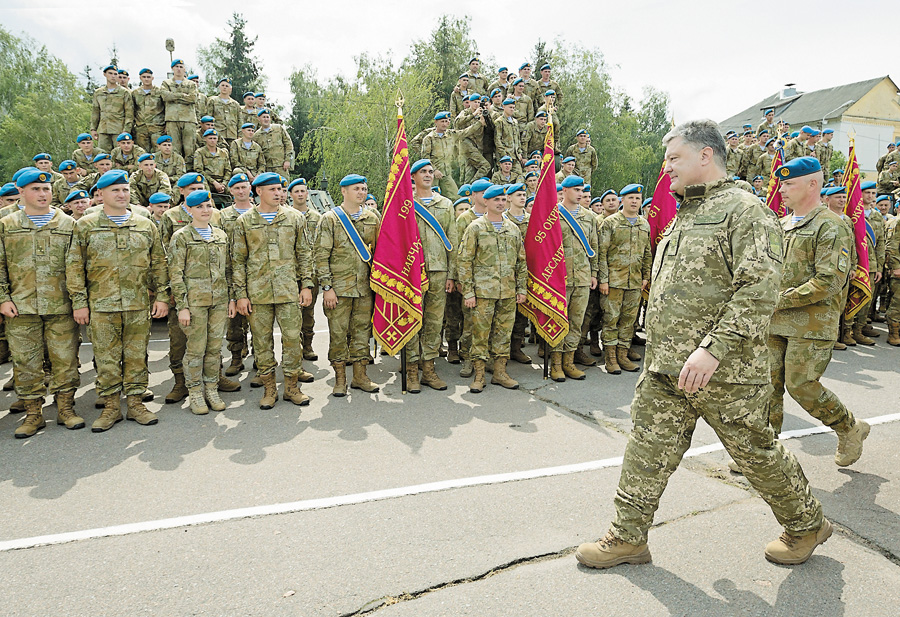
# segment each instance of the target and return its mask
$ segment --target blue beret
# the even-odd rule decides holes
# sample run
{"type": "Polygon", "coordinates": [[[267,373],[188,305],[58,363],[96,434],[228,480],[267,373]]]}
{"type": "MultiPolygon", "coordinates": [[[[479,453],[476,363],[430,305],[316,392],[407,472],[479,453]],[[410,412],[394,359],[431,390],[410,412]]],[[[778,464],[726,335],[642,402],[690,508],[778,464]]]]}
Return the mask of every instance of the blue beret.
{"type": "Polygon", "coordinates": [[[479,58],[477,56],[470,59],[469,64],[470,64],[473,62],[480,62],[479,58]]]}
{"type": "Polygon", "coordinates": [[[128,71],[124,69],[119,69],[118,68],[117,73],[122,75],[129,76],[128,71]]]}
{"type": "Polygon", "coordinates": [[[172,137],[167,135],[163,135],[156,139],[156,141],[157,145],[161,145],[163,143],[168,142],[172,142],[172,137]]]}
{"type": "Polygon", "coordinates": [[[45,183],[49,184],[51,181],[51,177],[49,173],[35,169],[33,170],[29,170],[21,174],[16,181],[16,186],[19,188],[23,188],[33,183],[45,183]]]}
{"type": "Polygon", "coordinates": [[[483,192],[487,190],[493,184],[488,180],[481,178],[472,183],[471,188],[473,193],[483,192]]]}
{"type": "Polygon", "coordinates": [[[256,128],[254,124],[252,123],[245,123],[240,126],[241,130],[249,128],[254,129],[256,128]]]}
{"type": "Polygon", "coordinates": [[[541,71],[546,70],[550,70],[551,68],[549,64],[547,63],[545,63],[545,64],[541,66],[539,70],[541,71]]]}
{"type": "Polygon", "coordinates": [[[118,71],[117,67],[113,64],[109,64],[104,67],[101,72],[105,73],[106,71],[111,70],[118,71]]]}
{"type": "Polygon", "coordinates": [[[572,175],[567,177],[563,180],[561,184],[563,188],[569,188],[582,187],[584,184],[584,180],[580,176],[572,175]]]}
{"type": "Polygon", "coordinates": [[[270,112],[266,108],[262,108],[264,109],[260,109],[257,113],[258,118],[259,117],[264,114],[269,114],[270,116],[270,112]]]}
{"type": "Polygon", "coordinates": [[[811,129],[811,133],[810,131],[806,131],[812,136],[816,136],[820,134],[820,131],[819,131],[815,129],[811,129]]]}
{"type": "Polygon", "coordinates": [[[432,165],[432,162],[428,159],[419,159],[413,163],[410,169],[413,174],[417,172],[427,165],[432,165]]]}
{"type": "Polygon", "coordinates": [[[509,105],[513,105],[515,104],[515,100],[511,98],[506,98],[502,103],[503,106],[509,105]]]}
{"type": "Polygon", "coordinates": [[[504,72],[508,72],[508,68],[504,66],[500,67],[497,70],[498,73],[504,72]]]}
{"type": "Polygon", "coordinates": [[[768,129],[763,128],[763,129],[760,130],[757,135],[760,136],[765,134],[766,135],[770,134],[769,133],[768,129]]]}
{"type": "Polygon", "coordinates": [[[204,180],[202,175],[198,173],[194,172],[188,172],[180,177],[175,185],[179,188],[186,188],[194,184],[202,184],[204,180]]]}
{"type": "Polygon", "coordinates": [[[752,135],[752,131],[751,130],[747,130],[743,132],[742,136],[752,135]]]}
{"type": "Polygon", "coordinates": [[[227,186],[230,188],[236,184],[244,182],[250,183],[249,177],[246,174],[240,173],[232,176],[228,182],[227,186]]]}
{"type": "Polygon", "coordinates": [[[485,200],[500,196],[504,194],[504,187],[501,185],[492,185],[486,189],[483,196],[485,200]]]}
{"type": "Polygon", "coordinates": [[[266,96],[264,92],[257,92],[256,94],[255,92],[255,97],[264,97],[266,96]]]}
{"type": "Polygon", "coordinates": [[[878,196],[877,200],[876,198],[876,203],[886,200],[890,201],[892,196],[885,194],[878,196]]]}
{"type": "MultiPolygon", "coordinates": [[[[376,201],[374,194],[368,193],[365,201],[370,201],[368,200],[376,201]]],[[[439,190],[435,188],[433,188],[433,192],[436,191],[439,193],[439,190]]]]}
{"type": "Polygon", "coordinates": [[[470,202],[468,197],[462,197],[454,202],[454,207],[462,203],[464,203],[469,204],[470,202]]]}
{"type": "Polygon", "coordinates": [[[248,91],[249,92],[245,92],[242,96],[242,99],[246,98],[249,96],[254,96],[256,95],[252,92],[248,91]]]}
{"type": "Polygon", "coordinates": [[[620,190],[619,195],[624,196],[630,194],[636,194],[640,195],[643,191],[643,186],[639,184],[632,183],[627,185],[620,190]]]}
{"type": "Polygon", "coordinates": [[[483,102],[489,102],[490,99],[485,95],[484,95],[480,97],[480,100],[483,102]]]}
{"type": "Polygon", "coordinates": [[[550,89],[548,89],[544,94],[545,98],[547,96],[551,96],[556,94],[554,90],[550,89]]]}
{"type": "Polygon", "coordinates": [[[298,178],[294,180],[287,186],[289,191],[293,189],[293,187],[302,185],[303,186],[307,186],[307,183],[305,178],[298,178]]]}
{"type": "Polygon", "coordinates": [[[469,76],[467,72],[461,73],[458,79],[460,80],[465,79],[469,79],[469,76]]]}
{"type": "Polygon", "coordinates": [[[583,188],[584,191],[586,192],[590,192],[591,189],[591,185],[586,183],[583,188]]]}
{"type": "Polygon", "coordinates": [[[599,199],[603,200],[606,196],[611,194],[618,197],[617,193],[612,189],[608,189],[602,193],[599,199]]]}
{"type": "Polygon", "coordinates": [[[194,207],[207,202],[211,200],[210,192],[206,191],[194,191],[185,198],[185,203],[187,207],[194,207]]]}
{"type": "Polygon", "coordinates": [[[725,137],[726,139],[730,139],[729,138],[737,135],[737,133],[733,130],[729,130],[731,131],[726,132],[725,137]]]}
{"type": "Polygon", "coordinates": [[[860,187],[862,191],[868,190],[872,190],[876,189],[876,182],[872,181],[867,181],[862,183],[860,187]]]}
{"type": "Polygon", "coordinates": [[[822,134],[832,134],[834,133],[834,129],[829,128],[822,130],[822,134]]]}
{"type": "Polygon", "coordinates": [[[835,187],[827,188],[825,191],[825,195],[828,196],[844,193],[845,195],[846,191],[845,186],[837,186],[835,187]]]}
{"type": "Polygon", "coordinates": [[[126,140],[133,140],[133,139],[132,135],[126,132],[123,132],[117,136],[116,141],[119,142],[126,140]]]}
{"type": "Polygon", "coordinates": [[[888,162],[887,163],[888,166],[898,164],[898,161],[895,159],[888,162]]]}
{"type": "Polygon", "coordinates": [[[645,199],[642,204],[642,208],[645,208],[652,203],[653,198],[651,197],[646,199],[645,199]]]}
{"type": "Polygon", "coordinates": [[[80,133],[76,138],[76,142],[77,144],[87,140],[92,140],[92,136],[88,133],[80,133]]]}
{"type": "Polygon", "coordinates": [[[523,83],[525,81],[521,78],[518,78],[513,81],[512,86],[515,86],[519,84],[519,83],[523,83]]]}
{"type": "Polygon", "coordinates": [[[507,186],[505,191],[507,195],[511,195],[519,191],[525,191],[525,185],[522,183],[516,183],[507,186]]]}
{"type": "Polygon", "coordinates": [[[775,141],[775,138],[771,138],[767,140],[765,144],[767,146],[775,141]]]}
{"type": "Polygon", "coordinates": [[[539,111],[535,114],[535,118],[540,117],[547,117],[547,112],[542,110],[543,111],[539,111]]]}
{"type": "Polygon", "coordinates": [[[512,163],[512,159],[510,156],[506,155],[502,157],[501,157],[498,162],[501,163],[508,162],[512,163]]]}
{"type": "Polygon", "coordinates": [[[832,175],[836,175],[840,173],[844,173],[844,169],[840,168],[832,172],[832,175]]]}
{"type": "Polygon", "coordinates": [[[539,172],[535,171],[530,171],[525,175],[525,179],[527,180],[532,177],[539,177],[539,172]]]}
{"type": "Polygon", "coordinates": [[[104,173],[100,178],[96,184],[98,190],[106,188],[113,185],[122,184],[128,184],[128,174],[124,170],[116,169],[104,173]]]}
{"type": "Polygon", "coordinates": [[[480,95],[476,93],[477,94],[471,94],[468,98],[469,101],[475,101],[480,100],[480,95]]]}
{"type": "Polygon", "coordinates": [[[6,197],[18,195],[20,194],[17,188],[13,182],[11,182],[3,185],[0,189],[0,197],[6,197]]]}
{"type": "Polygon", "coordinates": [[[757,179],[763,180],[763,176],[759,175],[758,175],[753,178],[754,183],[757,179]]]}
{"type": "Polygon", "coordinates": [[[826,187],[823,187],[820,191],[820,196],[825,196],[828,189],[827,185],[826,187]]]}
{"type": "Polygon", "coordinates": [[[490,93],[489,97],[492,99],[493,97],[498,95],[502,93],[501,92],[500,88],[494,88],[490,93]]]}
{"type": "Polygon", "coordinates": [[[90,197],[86,191],[82,190],[73,191],[65,198],[64,203],[68,203],[72,201],[83,199],[90,199],[90,197]]]}
{"type": "Polygon", "coordinates": [[[526,204],[525,202],[526,207],[534,202],[535,198],[534,196],[531,196],[526,198],[526,204]]]}
{"type": "Polygon", "coordinates": [[[896,147],[900,147],[900,140],[897,140],[899,141],[894,144],[896,147]]]}
{"type": "Polygon", "coordinates": [[[149,153],[145,153],[138,157],[138,163],[140,163],[146,160],[155,160],[155,158],[154,154],[149,153]]]}
{"type": "Polygon", "coordinates": [[[33,159],[34,162],[46,160],[51,161],[52,159],[50,155],[46,153],[41,153],[34,156],[33,159]]]}
{"type": "Polygon", "coordinates": [[[473,192],[471,187],[468,183],[463,185],[458,188],[458,194],[462,197],[469,197],[473,192]]]}
{"type": "Polygon", "coordinates": [[[151,69],[147,68],[141,68],[138,74],[139,76],[145,74],[145,73],[150,74],[151,74],[152,76],[153,72],[151,69]]]}
{"type": "Polygon", "coordinates": [[[339,183],[341,187],[346,187],[362,183],[367,183],[367,178],[361,175],[357,174],[347,174],[339,183]]]}
{"type": "Polygon", "coordinates": [[[745,124],[741,126],[745,129],[749,128],[752,128],[752,124],[745,124]]]}
{"type": "Polygon", "coordinates": [[[537,160],[532,158],[532,159],[527,160],[523,167],[526,167],[534,165],[539,166],[541,162],[537,160]]]}
{"type": "Polygon", "coordinates": [[[519,68],[519,70],[522,70],[526,68],[530,68],[531,66],[531,64],[527,62],[524,62],[519,68]]]}
{"type": "Polygon", "coordinates": [[[153,204],[168,203],[171,201],[171,197],[167,193],[161,192],[154,192],[149,198],[149,203],[153,204]]]}
{"type": "Polygon", "coordinates": [[[29,167],[22,168],[13,174],[12,178],[12,182],[15,183],[21,175],[29,171],[33,170],[37,170],[37,168],[32,166],[27,166],[29,167]]]}
{"type": "Polygon", "coordinates": [[[203,123],[215,122],[215,118],[211,116],[207,115],[201,117],[200,122],[203,123]]]}
{"type": "Polygon", "coordinates": [[[795,138],[799,137],[799,131],[794,131],[796,132],[792,132],[790,135],[791,138],[795,138]]]}
{"type": "Polygon", "coordinates": [[[804,156],[789,161],[774,171],[778,177],[783,180],[806,176],[814,173],[821,172],[821,165],[816,157],[804,156]]]}
{"type": "Polygon", "coordinates": [[[77,165],[75,161],[71,160],[63,160],[59,165],[58,169],[60,172],[72,170],[76,169],[77,165]]]}
{"type": "Polygon", "coordinates": [[[558,193],[562,191],[563,187],[561,183],[557,183],[556,186],[556,192],[558,193]]]}
{"type": "Polygon", "coordinates": [[[281,184],[281,177],[279,174],[271,172],[260,173],[253,181],[252,184],[253,187],[265,186],[277,184],[281,184]]]}
{"type": "Polygon", "coordinates": [[[102,160],[111,159],[110,155],[105,153],[100,153],[102,154],[97,154],[93,159],[93,163],[97,164],[96,163],[102,160]]]}
{"type": "Polygon", "coordinates": [[[229,84],[233,84],[231,78],[226,77],[222,77],[224,78],[220,78],[216,83],[216,87],[217,86],[224,82],[229,84]]]}
{"type": "Polygon", "coordinates": [[[173,59],[170,65],[170,68],[174,68],[177,64],[184,64],[183,60],[179,59],[173,59]]]}
{"type": "Polygon", "coordinates": [[[435,121],[446,119],[450,119],[450,113],[447,111],[444,111],[437,113],[434,118],[435,121]]]}
{"type": "Polygon", "coordinates": [[[207,129],[203,134],[203,138],[210,136],[218,136],[218,133],[216,129],[207,129]]]}
{"type": "Polygon", "coordinates": [[[88,189],[88,193],[91,198],[93,198],[98,188],[96,184],[95,185],[91,187],[88,189]]]}
{"type": "Polygon", "coordinates": [[[188,76],[189,81],[190,80],[199,80],[199,75],[195,74],[192,74],[188,76]]]}
{"type": "Polygon", "coordinates": [[[819,133],[807,125],[805,125],[801,128],[800,132],[804,132],[808,134],[817,134],[819,133]]]}
{"type": "Polygon", "coordinates": [[[581,135],[584,134],[588,134],[586,130],[585,129],[581,129],[576,132],[576,137],[581,135]]]}
{"type": "Polygon", "coordinates": [[[563,159],[562,162],[564,164],[571,162],[575,162],[576,160],[574,156],[570,156],[563,159]]]}
{"type": "Polygon", "coordinates": [[[764,115],[768,115],[770,113],[774,113],[774,109],[772,108],[770,108],[765,110],[764,115]]]}
{"type": "Polygon", "coordinates": [[[595,198],[593,198],[590,202],[591,207],[592,206],[596,204],[600,204],[602,202],[602,198],[598,197],[595,198]]]}

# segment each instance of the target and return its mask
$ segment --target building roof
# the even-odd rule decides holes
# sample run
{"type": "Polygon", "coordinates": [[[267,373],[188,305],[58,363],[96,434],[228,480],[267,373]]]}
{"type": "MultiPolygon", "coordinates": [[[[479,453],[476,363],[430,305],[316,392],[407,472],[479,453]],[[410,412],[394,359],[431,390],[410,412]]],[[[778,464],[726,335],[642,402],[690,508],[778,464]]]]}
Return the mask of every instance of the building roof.
{"type": "Polygon", "coordinates": [[[772,95],[720,123],[723,133],[729,130],[739,130],[743,124],[752,124],[755,128],[762,122],[764,109],[774,108],[776,120],[782,119],[791,124],[792,130],[798,130],[802,124],[820,124],[822,120],[839,117],[852,105],[888,76],[881,77],[806,93],[798,93],[783,99],[780,92],[772,95]]]}

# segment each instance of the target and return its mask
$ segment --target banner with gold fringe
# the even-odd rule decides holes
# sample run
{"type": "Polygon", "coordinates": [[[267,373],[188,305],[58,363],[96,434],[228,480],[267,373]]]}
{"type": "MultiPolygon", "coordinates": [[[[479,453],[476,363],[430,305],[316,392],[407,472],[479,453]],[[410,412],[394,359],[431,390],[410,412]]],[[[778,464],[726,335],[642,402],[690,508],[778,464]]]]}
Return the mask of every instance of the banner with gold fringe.
{"type": "Polygon", "coordinates": [[[851,137],[848,160],[844,177],[847,196],[845,213],[852,221],[858,260],[856,270],[851,275],[847,306],[845,314],[847,320],[852,318],[868,303],[872,296],[871,282],[869,275],[869,256],[867,244],[867,225],[862,196],[860,172],[855,150],[855,142],[851,137]]]}

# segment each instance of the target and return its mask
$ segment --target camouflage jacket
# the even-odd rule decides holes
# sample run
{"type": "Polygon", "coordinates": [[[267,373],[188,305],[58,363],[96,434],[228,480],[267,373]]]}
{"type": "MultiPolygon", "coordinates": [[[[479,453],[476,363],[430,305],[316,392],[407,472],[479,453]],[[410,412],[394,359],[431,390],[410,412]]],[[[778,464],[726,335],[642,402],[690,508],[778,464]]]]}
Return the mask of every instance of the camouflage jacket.
{"type": "Polygon", "coordinates": [[[483,216],[469,225],[463,235],[460,245],[458,260],[458,276],[464,298],[503,299],[526,293],[527,273],[524,243],[517,226],[507,219],[503,219],[501,230],[497,230],[487,217],[483,216]]]}
{"type": "Polygon", "coordinates": [[[77,221],[66,263],[66,285],[75,310],[89,307],[91,311],[108,312],[149,310],[151,302],[151,290],[168,290],[168,275],[165,251],[155,224],[142,216],[132,216],[119,227],[102,210],[82,217],[77,221]]]}
{"type": "Polygon", "coordinates": [[[239,127],[247,123],[253,124],[254,128],[257,129],[259,128],[259,122],[257,114],[258,110],[254,109],[249,111],[245,108],[241,107],[239,118],[239,127]]]}
{"type": "Polygon", "coordinates": [[[770,329],[771,334],[780,336],[833,341],[837,340],[840,316],[845,304],[843,293],[850,272],[852,236],[840,217],[820,204],[795,225],[790,214],[782,218],[781,223],[784,229],[783,264],[780,291],[770,329]]]}
{"type": "Polygon", "coordinates": [[[424,136],[422,142],[421,153],[422,157],[430,160],[434,168],[439,171],[445,176],[451,174],[453,166],[456,140],[453,133],[449,131],[440,136],[433,130],[424,136]]]}
{"type": "Polygon", "coordinates": [[[815,147],[815,156],[817,157],[826,176],[831,172],[829,168],[834,149],[832,143],[824,144],[826,143],[818,142],[815,147]]]}
{"type": "Polygon", "coordinates": [[[237,101],[230,97],[224,102],[217,94],[207,98],[206,109],[206,114],[215,118],[215,125],[220,137],[229,140],[234,140],[238,138],[239,134],[239,124],[241,117],[241,106],[237,101]]]}
{"type": "Polygon", "coordinates": [[[898,188],[898,181],[900,181],[900,175],[896,172],[892,172],[888,169],[884,169],[878,176],[877,183],[877,190],[879,194],[885,193],[889,193],[898,188]]]}
{"type": "MultiPolygon", "coordinates": [[[[370,263],[361,259],[334,211],[330,210],[320,217],[315,252],[316,273],[321,286],[331,285],[338,296],[351,297],[363,297],[372,293],[369,285],[370,263]]],[[[381,217],[373,210],[364,207],[357,221],[348,216],[362,239],[373,255],[381,217]]]]}
{"type": "Polygon", "coordinates": [[[739,170],[739,175],[751,183],[754,177],[759,174],[757,164],[759,157],[764,153],[764,149],[757,144],[752,144],[744,148],[739,170]]]}
{"type": "Polygon", "coordinates": [[[644,280],[649,280],[651,267],[650,230],[649,224],[641,215],[633,226],[620,211],[604,219],[599,229],[599,243],[598,260],[599,266],[598,283],[607,283],[611,288],[630,289],[640,289],[644,280]]]}
{"type": "Polygon", "coordinates": [[[542,100],[543,94],[546,90],[541,90],[541,89],[537,81],[532,78],[524,79],[524,95],[528,96],[534,106],[536,107],[535,101],[542,100]]]}
{"type": "Polygon", "coordinates": [[[886,263],[885,268],[891,273],[895,270],[900,269],[900,235],[895,231],[900,217],[896,217],[886,224],[886,263]]]}
{"type": "Polygon", "coordinates": [[[472,93],[477,93],[483,95],[489,94],[487,79],[482,74],[474,75],[467,72],[469,76],[469,91],[472,93]]]}
{"type": "Polygon", "coordinates": [[[524,243],[524,239],[526,234],[530,216],[528,212],[524,213],[522,221],[518,221],[515,217],[508,209],[503,215],[505,219],[509,221],[516,226],[519,231],[524,243]]]}
{"type": "Polygon", "coordinates": [[[239,217],[235,223],[232,237],[233,291],[235,299],[248,298],[252,304],[279,304],[298,302],[298,284],[304,288],[312,286],[311,248],[306,240],[305,219],[301,217],[290,207],[280,205],[272,224],[266,221],[255,207],[239,217]]]}
{"type": "MultiPolygon", "coordinates": [[[[160,226],[160,234],[163,245],[167,249],[170,244],[172,236],[178,229],[191,224],[192,218],[183,205],[173,206],[163,214],[160,226]]],[[[213,209],[210,225],[224,230],[220,211],[213,209]]]]}
{"type": "Polygon", "coordinates": [[[293,168],[294,162],[294,157],[293,144],[285,129],[281,125],[273,124],[268,132],[261,128],[256,131],[253,136],[253,141],[259,144],[262,150],[266,168],[270,169],[275,168],[280,170],[285,162],[290,163],[290,168],[293,168]]]}
{"type": "Polygon", "coordinates": [[[738,174],[741,160],[741,150],[737,147],[733,148],[729,145],[726,145],[726,175],[730,178],[738,174]]]}
{"type": "Polygon", "coordinates": [[[500,170],[496,170],[491,177],[491,183],[502,185],[520,183],[524,181],[523,175],[512,172],[507,176],[503,174],[500,170]]]}
{"type": "Polygon", "coordinates": [[[75,149],[72,154],[71,159],[75,161],[78,168],[84,169],[87,173],[94,173],[96,170],[93,165],[93,159],[99,154],[106,153],[95,146],[89,162],[80,147],[75,149]]]}
{"type": "Polygon", "coordinates": [[[555,80],[551,79],[547,84],[541,81],[537,81],[538,89],[537,91],[540,96],[540,100],[543,100],[543,94],[548,90],[554,90],[556,97],[556,106],[561,107],[563,99],[563,93],[559,85],[555,80]]]}
{"type": "Polygon", "coordinates": [[[215,154],[211,153],[207,147],[203,146],[194,152],[193,161],[193,171],[200,173],[209,178],[221,183],[226,184],[231,177],[232,173],[232,167],[227,150],[223,147],[217,147],[215,154]]]}
{"type": "Polygon", "coordinates": [[[514,165],[518,164],[523,156],[520,139],[520,130],[519,123],[512,117],[510,122],[505,115],[497,118],[494,122],[494,142],[496,159],[498,160],[503,156],[509,156],[512,158],[514,165]]]}
{"type": "Polygon", "coordinates": [[[77,190],[78,181],[77,181],[71,185],[63,178],[52,183],[52,189],[51,206],[58,207],[62,207],[66,198],[71,191],[77,190]]]}
{"type": "MultiPolygon", "coordinates": [[[[528,156],[531,152],[538,151],[543,152],[544,144],[548,130],[548,126],[546,124],[543,129],[539,129],[534,120],[526,125],[522,135],[522,148],[524,153],[528,156]]],[[[554,149],[557,153],[558,151],[554,143],[554,149]]],[[[558,139],[553,140],[558,142],[558,139]]]]}
{"type": "MultiPolygon", "coordinates": [[[[451,118],[455,118],[464,110],[463,103],[463,94],[452,90],[450,96],[449,109],[451,118]]],[[[471,89],[467,91],[467,95],[472,93],[471,89]]]]}
{"type": "Polygon", "coordinates": [[[165,104],[163,100],[160,88],[156,86],[152,87],[149,93],[145,93],[141,85],[131,91],[135,112],[134,111],[135,119],[134,123],[136,127],[163,127],[165,123],[165,104]]]}
{"type": "Polygon", "coordinates": [[[767,341],[770,321],[777,300],[782,268],[782,230],[777,220],[759,199],[735,187],[732,181],[724,178],[710,183],[686,187],[677,216],[665,232],[656,250],[646,317],[648,336],[646,370],[677,377],[689,356],[701,346],[719,360],[719,366],[712,376],[714,382],[740,384],[767,384],[770,380],[767,341]]]}
{"type": "Polygon", "coordinates": [[[180,229],[173,234],[168,253],[169,280],[172,294],[175,299],[175,308],[179,311],[185,308],[219,306],[226,306],[231,297],[232,270],[228,238],[222,229],[212,227],[212,241],[205,241],[191,224],[180,229]]]}
{"type": "Polygon", "coordinates": [[[129,174],[137,170],[138,164],[137,159],[147,152],[139,146],[134,145],[132,151],[128,153],[124,153],[120,147],[115,147],[110,154],[113,164],[113,168],[125,170],[129,174]]]}
{"type": "Polygon", "coordinates": [[[760,175],[763,177],[765,185],[767,186],[771,178],[772,168],[772,164],[776,155],[763,152],[757,159],[755,164],[757,172],[756,175],[760,175]]]}
{"type": "Polygon", "coordinates": [[[162,82],[160,89],[162,97],[165,103],[165,120],[175,122],[185,122],[193,124],[197,124],[198,89],[195,83],[188,79],[182,80],[180,84],[176,84],[174,79],[167,79],[162,82]]]}
{"type": "Polygon", "coordinates": [[[156,153],[156,169],[163,172],[170,178],[170,183],[175,184],[180,177],[186,173],[186,167],[184,159],[180,154],[173,152],[170,158],[166,161],[162,159],[160,153],[156,153]]]}
{"type": "Polygon", "coordinates": [[[875,240],[874,245],[871,238],[866,233],[866,240],[868,249],[869,263],[869,273],[880,272],[883,270],[885,263],[885,222],[879,210],[873,206],[871,210],[866,213],[866,219],[874,233],[875,240]]]}
{"type": "Polygon", "coordinates": [[[451,250],[447,251],[440,237],[422,217],[416,214],[415,217],[424,256],[424,264],[426,272],[447,272],[450,279],[455,281],[456,271],[456,257],[458,246],[458,236],[455,221],[455,212],[451,201],[438,193],[432,193],[432,201],[427,206],[417,199],[417,203],[426,208],[437,220],[451,244],[451,250]]]}
{"type": "Polygon", "coordinates": [[[507,80],[506,83],[501,84],[497,78],[487,87],[488,93],[487,91],[488,96],[494,89],[500,89],[503,99],[507,98],[507,93],[511,86],[511,81],[507,80]]]}
{"type": "Polygon", "coordinates": [[[221,227],[225,232],[229,242],[233,242],[233,235],[235,223],[241,214],[235,209],[234,205],[232,205],[219,211],[221,219],[221,227]]]}
{"type": "Polygon", "coordinates": [[[589,183],[592,174],[597,168],[599,164],[597,153],[593,146],[587,145],[583,153],[576,143],[566,149],[566,157],[571,156],[575,157],[575,174],[581,176],[585,181],[589,183]]]}
{"type": "MultiPolygon", "coordinates": [[[[590,257],[576,234],[560,214],[559,221],[562,230],[563,246],[566,261],[567,287],[590,287],[592,277],[596,276],[599,268],[597,222],[594,213],[587,208],[579,207],[574,217],[582,229],[595,256],[590,257]]],[[[564,208],[560,204],[558,208],[564,208]]]]}
{"type": "Polygon", "coordinates": [[[154,169],[154,175],[148,180],[143,171],[139,169],[130,175],[129,181],[131,193],[130,199],[132,204],[138,204],[146,208],[149,207],[149,197],[157,192],[162,192],[167,194],[174,198],[176,193],[173,190],[168,175],[158,169],[154,169]]]}
{"type": "Polygon", "coordinates": [[[515,108],[514,117],[523,127],[534,119],[535,111],[535,107],[532,99],[528,96],[527,91],[520,98],[515,100],[515,108]]]}
{"type": "MultiPolygon", "coordinates": [[[[149,220],[154,219],[148,209],[138,204],[130,203],[127,209],[133,213],[149,220]]],[[[102,205],[95,205],[87,208],[84,213],[84,216],[97,212],[102,211],[103,207],[102,205]]]]}
{"type": "Polygon", "coordinates": [[[0,302],[13,301],[19,314],[40,315],[71,315],[72,306],[66,286],[66,258],[72,239],[75,221],[58,209],[54,209],[52,219],[39,229],[22,210],[0,220],[0,302]]]}
{"type": "Polygon", "coordinates": [[[134,124],[134,106],[130,91],[119,85],[110,93],[105,84],[94,91],[93,95],[91,129],[99,133],[117,135],[123,132],[131,131],[134,124]]]}
{"type": "Polygon", "coordinates": [[[234,170],[240,169],[249,174],[255,176],[265,171],[265,162],[261,146],[255,142],[250,142],[251,145],[249,149],[244,146],[242,139],[236,139],[231,144],[229,148],[229,157],[234,170]]]}

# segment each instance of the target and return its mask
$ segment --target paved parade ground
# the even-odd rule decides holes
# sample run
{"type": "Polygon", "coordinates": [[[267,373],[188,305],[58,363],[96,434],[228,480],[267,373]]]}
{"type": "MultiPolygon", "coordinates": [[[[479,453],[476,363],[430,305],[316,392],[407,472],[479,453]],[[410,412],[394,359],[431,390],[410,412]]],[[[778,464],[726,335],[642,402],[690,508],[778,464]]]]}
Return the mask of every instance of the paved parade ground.
{"type": "MultiPolygon", "coordinates": [[[[591,367],[586,381],[542,382],[539,366],[510,365],[510,374],[523,385],[516,392],[489,385],[482,394],[470,394],[457,368],[439,359],[436,370],[451,385],[448,391],[401,396],[396,359],[381,357],[368,374],[383,390],[373,396],[354,390],[344,399],[329,397],[333,376],[326,360],[327,333],[315,337],[319,361],[305,364],[317,381],[302,385],[312,404],[302,409],[281,401],[269,412],[257,408],[261,390],[249,388],[250,372],[242,373],[243,391],[222,395],[229,409],[198,418],[183,405],[161,404],[171,385],[164,323],[156,323],[150,344],[152,411],[160,413],[159,425],[145,427],[123,421],[105,434],[67,430],[55,424],[55,408],[45,408],[49,426],[30,440],[12,439],[19,417],[0,412],[0,614],[10,616],[350,615],[417,616],[777,615],[787,617],[896,616],[900,575],[900,409],[896,392],[900,351],[886,346],[884,324],[876,347],[837,352],[823,379],[858,416],[874,424],[860,462],[841,470],[832,462],[837,439],[787,398],[784,443],[797,455],[836,532],[803,567],[779,567],[764,560],[763,546],[782,532],[765,503],[726,466],[727,458],[710,428],[699,423],[692,447],[665,494],[649,542],[653,564],[596,571],[576,565],[574,546],[603,536],[613,513],[613,498],[630,423],[628,410],[638,373],[613,376],[591,367]]],[[[76,411],[90,424],[96,417],[89,346],[84,346],[76,411]]],[[[15,394],[2,393],[0,406],[6,408],[15,394]]],[[[317,329],[326,329],[320,309],[317,329]]]]}

